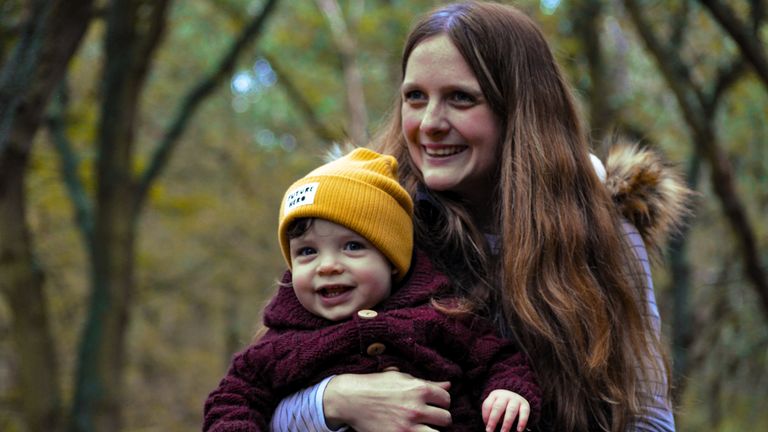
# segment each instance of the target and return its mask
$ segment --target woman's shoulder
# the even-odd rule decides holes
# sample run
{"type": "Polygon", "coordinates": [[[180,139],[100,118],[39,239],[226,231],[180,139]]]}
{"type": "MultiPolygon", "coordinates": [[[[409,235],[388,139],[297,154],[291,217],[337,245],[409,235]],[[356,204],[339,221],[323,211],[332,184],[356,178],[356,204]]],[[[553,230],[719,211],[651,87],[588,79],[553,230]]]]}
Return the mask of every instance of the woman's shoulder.
{"type": "Polygon", "coordinates": [[[657,252],[661,246],[665,244],[670,234],[679,229],[690,211],[689,206],[693,193],[678,170],[663,159],[657,151],[628,144],[617,144],[609,150],[605,168],[605,184],[619,213],[634,226],[648,249],[657,252]]]}

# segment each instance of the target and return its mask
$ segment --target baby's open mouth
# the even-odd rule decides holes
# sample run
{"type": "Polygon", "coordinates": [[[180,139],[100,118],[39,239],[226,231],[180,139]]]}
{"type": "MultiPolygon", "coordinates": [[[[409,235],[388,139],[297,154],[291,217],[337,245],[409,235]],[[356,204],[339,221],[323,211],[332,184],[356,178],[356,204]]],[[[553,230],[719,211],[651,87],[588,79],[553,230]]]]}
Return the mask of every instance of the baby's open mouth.
{"type": "Polygon", "coordinates": [[[338,296],[354,288],[346,285],[333,285],[331,286],[326,286],[320,289],[319,292],[323,297],[329,298],[338,296]]]}

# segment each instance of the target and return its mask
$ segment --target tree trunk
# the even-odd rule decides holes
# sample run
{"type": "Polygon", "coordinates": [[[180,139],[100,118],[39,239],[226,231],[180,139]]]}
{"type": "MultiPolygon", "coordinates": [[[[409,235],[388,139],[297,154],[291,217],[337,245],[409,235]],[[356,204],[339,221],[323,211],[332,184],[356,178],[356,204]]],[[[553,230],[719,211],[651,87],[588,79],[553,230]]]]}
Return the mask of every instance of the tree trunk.
{"type": "Polygon", "coordinates": [[[34,138],[41,122],[51,94],[65,72],[67,65],[80,43],[90,20],[92,1],[61,1],[47,2],[45,13],[36,16],[30,26],[38,30],[29,33],[37,40],[19,44],[35,46],[36,59],[4,64],[3,72],[14,76],[13,68],[23,69],[27,85],[17,89],[13,110],[3,111],[3,118],[0,122],[7,127],[0,150],[0,291],[6,297],[12,313],[12,331],[17,348],[20,370],[18,375],[23,415],[29,431],[57,431],[61,425],[61,403],[57,357],[48,317],[43,272],[34,255],[26,211],[25,178],[28,160],[34,138]]]}
{"type": "Polygon", "coordinates": [[[595,0],[580,0],[571,5],[572,14],[577,35],[583,47],[589,69],[590,85],[588,90],[589,110],[589,131],[593,142],[602,143],[602,147],[598,150],[603,154],[607,154],[610,140],[604,140],[612,131],[618,113],[612,102],[616,92],[615,80],[604,55],[600,37],[603,33],[601,27],[603,20],[603,2],[595,0]]]}
{"type": "Polygon", "coordinates": [[[17,350],[19,368],[18,381],[24,419],[30,431],[43,431],[56,430],[61,412],[58,367],[47,311],[47,301],[44,290],[44,276],[40,267],[36,264],[31,247],[30,232],[26,222],[24,183],[27,156],[13,152],[4,152],[1,163],[3,168],[0,172],[0,288],[10,306],[12,314],[12,332],[17,350]]]}
{"type": "Polygon", "coordinates": [[[149,190],[166,165],[185,127],[200,104],[231,72],[239,55],[260,32],[277,1],[269,0],[262,10],[234,41],[214,72],[200,81],[180,103],[179,111],[159,143],[147,169],[137,177],[133,173],[134,160],[133,151],[137,113],[146,75],[165,26],[168,0],[153,2],[149,23],[139,21],[138,9],[147,5],[143,0],[114,0],[109,11],[106,41],[106,62],[103,75],[103,100],[98,134],[97,191],[95,206],[93,241],[89,246],[92,262],[90,312],[85,325],[80,347],[75,393],[70,426],[70,431],[118,431],[121,427],[121,413],[126,337],[135,286],[135,270],[136,228],[149,190]]]}
{"type": "Polygon", "coordinates": [[[136,187],[132,172],[133,164],[133,147],[139,101],[152,53],[159,40],[164,24],[167,1],[155,3],[149,24],[138,21],[139,0],[117,0],[112,2],[108,13],[105,49],[106,61],[103,73],[103,97],[98,135],[97,184],[93,236],[90,254],[92,259],[91,278],[91,296],[88,315],[80,345],[74,402],[72,408],[70,431],[118,431],[121,427],[121,409],[125,355],[125,340],[134,287],[134,259],[136,228],[136,187]],[[146,33],[140,34],[137,28],[144,28],[146,33]]]}
{"type": "MultiPolygon", "coordinates": [[[[693,341],[692,315],[690,308],[690,265],[687,258],[689,225],[685,224],[681,231],[669,242],[669,258],[673,298],[672,353],[673,399],[675,404],[679,404],[683,395],[690,364],[689,351],[693,341]]],[[[693,154],[686,177],[690,190],[697,190],[698,181],[700,173],[701,157],[697,154],[693,154]]]]}

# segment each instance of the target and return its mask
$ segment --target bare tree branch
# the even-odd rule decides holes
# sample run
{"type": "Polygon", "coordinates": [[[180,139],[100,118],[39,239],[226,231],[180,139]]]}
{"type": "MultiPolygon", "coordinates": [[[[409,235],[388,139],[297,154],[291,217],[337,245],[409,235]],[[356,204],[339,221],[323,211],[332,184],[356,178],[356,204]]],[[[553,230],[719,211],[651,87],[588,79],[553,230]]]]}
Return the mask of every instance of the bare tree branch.
{"type": "Polygon", "coordinates": [[[144,32],[140,34],[140,39],[137,45],[137,60],[139,60],[138,66],[140,70],[137,74],[141,80],[145,80],[149,67],[149,63],[154,57],[152,54],[159,45],[165,31],[166,23],[166,17],[169,4],[169,0],[155,0],[157,1],[147,2],[144,7],[150,7],[150,18],[148,21],[148,27],[144,32]]]}
{"type": "Polygon", "coordinates": [[[680,7],[682,9],[681,13],[672,14],[672,35],[670,39],[670,44],[673,49],[678,50],[682,50],[682,44],[690,13],[690,4],[688,1],[684,1],[680,7]]]}
{"type": "MultiPolygon", "coordinates": [[[[589,116],[590,134],[595,142],[609,142],[602,139],[611,132],[611,128],[615,122],[617,114],[616,108],[611,102],[616,87],[608,67],[600,40],[601,26],[603,19],[603,5],[601,1],[595,0],[583,0],[572,3],[571,9],[575,27],[584,50],[589,68],[590,84],[589,91],[589,116]]],[[[605,153],[606,148],[600,149],[605,153]]]]}
{"type": "MultiPolygon", "coordinates": [[[[726,154],[718,144],[714,127],[714,108],[709,108],[712,98],[718,97],[726,88],[719,89],[709,94],[710,100],[690,79],[689,68],[681,61],[681,56],[662,43],[654,32],[651,25],[641,12],[636,0],[624,0],[624,4],[637,30],[676,97],[685,119],[691,129],[696,151],[708,162],[711,168],[711,184],[719,199],[724,212],[741,246],[744,270],[754,287],[766,317],[768,317],[768,277],[761,264],[755,233],[736,189],[732,166],[726,154]]],[[[721,77],[716,78],[715,83],[733,83],[734,81],[721,71],[721,77]]]]}
{"type": "Polygon", "coordinates": [[[714,85],[713,85],[711,93],[707,99],[704,107],[707,117],[713,118],[715,114],[715,110],[719,103],[721,98],[726,92],[730,88],[746,73],[746,63],[743,58],[738,58],[729,64],[720,68],[714,85]]]}
{"type": "Polygon", "coordinates": [[[349,136],[353,143],[360,146],[365,144],[367,140],[367,130],[368,118],[361,73],[357,64],[356,55],[356,41],[349,31],[337,0],[316,0],[318,6],[326,18],[341,59],[346,91],[347,108],[349,117],[347,124],[349,136]]]}
{"type": "Polygon", "coordinates": [[[222,58],[214,71],[208,76],[202,79],[184,98],[178,109],[176,116],[157,147],[149,165],[142,175],[138,187],[136,206],[140,208],[146,197],[148,190],[167,164],[171,155],[188,123],[203,100],[210,95],[221,82],[232,73],[240,53],[256,39],[265,25],[267,19],[277,4],[277,0],[268,0],[258,15],[246,26],[227,52],[222,58]]]}
{"type": "Polygon", "coordinates": [[[624,4],[634,24],[637,31],[650,52],[656,58],[659,69],[677,98],[684,117],[689,125],[697,127],[707,122],[701,117],[701,113],[696,111],[695,107],[700,105],[704,98],[701,91],[690,78],[691,74],[687,65],[683,63],[679,55],[663,44],[654,32],[650,24],[643,16],[635,0],[624,0],[624,4]]]}
{"type": "MultiPolygon", "coordinates": [[[[708,8],[712,15],[721,26],[733,39],[741,50],[742,54],[750,63],[754,68],[756,73],[768,91],[768,59],[759,39],[750,31],[750,27],[742,23],[728,5],[718,0],[699,0],[701,4],[708,8]]],[[[755,15],[761,17],[761,12],[755,15]]]]}
{"type": "Polygon", "coordinates": [[[67,191],[74,208],[76,223],[83,238],[83,242],[87,251],[92,250],[90,246],[93,240],[93,205],[78,174],[78,160],[66,132],[64,118],[67,105],[67,97],[63,82],[49,109],[49,114],[46,121],[52,142],[59,156],[61,173],[67,191]]]}
{"type": "Polygon", "coordinates": [[[277,59],[265,53],[264,56],[269,62],[279,77],[279,84],[286,92],[306,121],[318,137],[327,142],[332,142],[339,139],[338,135],[334,133],[322,123],[312,106],[305,98],[295,85],[286,71],[282,69],[277,59]]]}
{"type": "Polygon", "coordinates": [[[53,2],[48,0],[34,0],[32,4],[29,22],[23,28],[23,32],[19,42],[14,49],[0,71],[0,155],[4,152],[9,143],[11,130],[19,107],[39,65],[43,43],[43,39],[49,25],[51,12],[53,8],[53,2]]]}

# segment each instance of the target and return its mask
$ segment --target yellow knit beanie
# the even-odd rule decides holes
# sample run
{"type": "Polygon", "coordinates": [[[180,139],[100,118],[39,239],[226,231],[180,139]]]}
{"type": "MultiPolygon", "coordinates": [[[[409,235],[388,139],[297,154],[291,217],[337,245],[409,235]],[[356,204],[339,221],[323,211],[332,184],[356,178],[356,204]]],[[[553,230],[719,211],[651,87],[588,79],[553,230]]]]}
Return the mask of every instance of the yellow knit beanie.
{"type": "Polygon", "coordinates": [[[280,206],[278,234],[282,252],[290,268],[291,265],[289,242],[286,230],[294,220],[301,218],[320,218],[336,223],[356,232],[372,243],[397,269],[396,279],[400,280],[409,271],[413,247],[413,203],[408,193],[397,181],[397,163],[395,158],[359,147],[343,157],[319,167],[297,181],[287,191],[280,206]]]}

